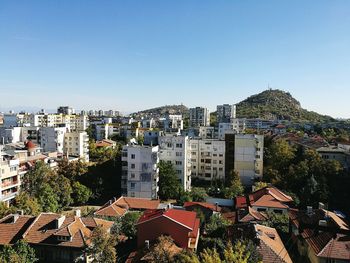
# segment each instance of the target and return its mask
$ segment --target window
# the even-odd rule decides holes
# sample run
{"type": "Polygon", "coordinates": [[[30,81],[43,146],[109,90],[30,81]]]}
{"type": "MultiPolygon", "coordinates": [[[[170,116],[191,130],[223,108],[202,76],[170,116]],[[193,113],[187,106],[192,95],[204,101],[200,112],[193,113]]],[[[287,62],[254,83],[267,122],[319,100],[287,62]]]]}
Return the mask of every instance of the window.
{"type": "Polygon", "coordinates": [[[167,143],[167,147],[170,148],[172,147],[172,144],[171,143],[167,143]]]}
{"type": "Polygon", "coordinates": [[[217,164],[217,160],[213,160],[213,164],[217,164]]]}
{"type": "Polygon", "coordinates": [[[182,174],[182,171],[181,170],[177,170],[177,174],[180,175],[182,174]]]}
{"type": "Polygon", "coordinates": [[[130,176],[131,178],[135,178],[135,174],[133,173],[131,173],[130,176]]]}
{"type": "Polygon", "coordinates": [[[179,157],[183,156],[182,155],[182,152],[176,152],[176,156],[179,157]]]}
{"type": "Polygon", "coordinates": [[[131,189],[134,189],[135,187],[135,183],[131,183],[130,185],[131,189]]]}
{"type": "Polygon", "coordinates": [[[131,159],[135,159],[135,154],[131,154],[131,159]]]}
{"type": "Polygon", "coordinates": [[[135,197],[135,193],[133,192],[131,192],[130,195],[131,197],[135,197]]]}
{"type": "Polygon", "coordinates": [[[182,143],[177,143],[176,146],[176,148],[182,148],[182,143]]]}
{"type": "Polygon", "coordinates": [[[223,163],[222,160],[219,160],[219,164],[222,164],[223,163]]]}
{"type": "Polygon", "coordinates": [[[182,165],[182,161],[176,161],[175,164],[178,165],[182,165]]]}
{"type": "Polygon", "coordinates": [[[131,169],[134,169],[135,168],[135,164],[131,164],[131,169]]]}
{"type": "Polygon", "coordinates": [[[168,160],[167,163],[170,164],[172,163],[171,160],[168,160]]]}

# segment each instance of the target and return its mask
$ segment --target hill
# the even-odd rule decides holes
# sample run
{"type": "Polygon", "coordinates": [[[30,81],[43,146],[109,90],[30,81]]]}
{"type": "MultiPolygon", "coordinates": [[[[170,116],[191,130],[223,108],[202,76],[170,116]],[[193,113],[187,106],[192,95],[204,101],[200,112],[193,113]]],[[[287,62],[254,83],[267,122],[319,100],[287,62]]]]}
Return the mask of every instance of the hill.
{"type": "Polygon", "coordinates": [[[285,92],[281,90],[276,89],[276,90],[269,89],[262,92],[258,94],[251,96],[237,104],[237,118],[253,118],[272,119],[276,119],[298,121],[318,122],[335,121],[332,117],[319,114],[302,108],[300,102],[293,98],[289,92],[285,92]]]}
{"type": "Polygon", "coordinates": [[[181,104],[182,105],[167,105],[154,108],[141,111],[138,112],[133,114],[134,115],[138,115],[143,116],[147,115],[152,116],[160,116],[166,114],[177,114],[188,115],[188,108],[185,106],[181,104]]]}

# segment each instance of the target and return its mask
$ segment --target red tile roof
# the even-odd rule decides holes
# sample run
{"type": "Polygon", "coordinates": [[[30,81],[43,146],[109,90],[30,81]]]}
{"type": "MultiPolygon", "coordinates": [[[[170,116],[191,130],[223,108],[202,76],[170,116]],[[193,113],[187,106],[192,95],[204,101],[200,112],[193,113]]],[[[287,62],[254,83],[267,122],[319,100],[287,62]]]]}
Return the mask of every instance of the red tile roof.
{"type": "Polygon", "coordinates": [[[330,259],[349,260],[350,258],[350,236],[343,234],[334,234],[334,228],[345,231],[349,230],[348,224],[334,213],[323,209],[314,209],[311,214],[308,214],[304,211],[299,211],[294,209],[289,211],[289,215],[292,223],[296,228],[303,226],[303,230],[300,234],[303,239],[309,244],[316,256],[330,259]],[[327,228],[320,231],[316,230],[319,224],[319,220],[326,220],[329,231],[327,231],[327,228]]]}
{"type": "Polygon", "coordinates": [[[200,206],[211,210],[215,212],[219,212],[221,211],[221,207],[217,206],[214,204],[203,202],[185,202],[183,206],[183,207],[188,208],[186,207],[196,206],[200,206]]]}
{"type": "Polygon", "coordinates": [[[132,210],[138,210],[157,209],[161,201],[157,200],[153,200],[145,198],[122,197],[121,197],[115,200],[111,200],[104,205],[98,210],[95,213],[95,215],[105,216],[118,217],[123,216],[129,209],[132,210]]]}
{"type": "Polygon", "coordinates": [[[244,211],[239,211],[239,222],[243,222],[258,221],[263,221],[267,220],[267,216],[264,214],[256,210],[251,207],[247,207],[249,208],[244,211]]]}

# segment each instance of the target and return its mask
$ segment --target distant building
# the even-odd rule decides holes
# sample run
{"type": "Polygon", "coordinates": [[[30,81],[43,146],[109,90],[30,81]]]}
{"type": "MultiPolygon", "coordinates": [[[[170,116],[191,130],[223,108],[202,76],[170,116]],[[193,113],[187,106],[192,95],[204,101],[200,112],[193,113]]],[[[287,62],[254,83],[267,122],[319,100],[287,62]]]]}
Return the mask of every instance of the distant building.
{"type": "Polygon", "coordinates": [[[39,129],[40,139],[40,145],[44,152],[57,152],[62,154],[64,152],[64,148],[65,136],[67,129],[66,127],[56,127],[58,128],[50,127],[43,127],[39,129]]]}
{"type": "Polygon", "coordinates": [[[188,137],[186,136],[168,135],[158,137],[159,143],[159,159],[165,162],[171,163],[176,171],[177,175],[182,186],[183,190],[188,191],[191,189],[191,155],[190,142],[188,137]]]}
{"type": "Polygon", "coordinates": [[[200,107],[196,107],[194,108],[190,108],[189,111],[189,126],[192,127],[209,126],[210,124],[210,113],[208,109],[206,108],[200,107]]]}
{"type": "Polygon", "coordinates": [[[75,113],[75,111],[72,107],[66,106],[60,106],[59,108],[58,106],[57,113],[59,114],[70,115],[75,113]]]}
{"type": "Polygon", "coordinates": [[[66,132],[64,136],[64,154],[68,156],[72,156],[80,158],[87,162],[89,161],[89,137],[87,133],[85,132],[66,132]]]}
{"type": "Polygon", "coordinates": [[[218,105],[217,108],[217,123],[228,123],[232,120],[230,119],[236,118],[236,105],[224,104],[222,105],[218,105]]]}
{"type": "Polygon", "coordinates": [[[217,137],[216,134],[215,129],[214,127],[206,126],[203,126],[199,127],[199,137],[203,139],[215,139],[217,137]]]}
{"type": "Polygon", "coordinates": [[[156,199],[158,198],[158,192],[159,170],[157,166],[159,162],[159,158],[158,153],[160,147],[156,146],[124,145],[122,152],[122,193],[125,194],[129,197],[147,198],[156,199]]]}
{"type": "Polygon", "coordinates": [[[16,143],[21,141],[21,127],[0,127],[0,143],[16,143]]]}

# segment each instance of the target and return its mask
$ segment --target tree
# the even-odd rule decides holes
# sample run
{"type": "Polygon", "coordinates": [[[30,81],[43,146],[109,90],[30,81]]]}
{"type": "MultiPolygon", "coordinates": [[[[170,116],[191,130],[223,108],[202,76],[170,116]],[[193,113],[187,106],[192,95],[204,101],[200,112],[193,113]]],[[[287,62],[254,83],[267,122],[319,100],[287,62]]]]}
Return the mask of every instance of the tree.
{"type": "Polygon", "coordinates": [[[265,182],[261,181],[256,181],[258,182],[255,182],[253,187],[254,191],[255,191],[259,190],[268,186],[269,185],[265,182]]]}
{"type": "Polygon", "coordinates": [[[25,192],[20,192],[20,194],[16,196],[15,200],[15,204],[14,206],[18,209],[23,211],[25,215],[33,215],[35,216],[39,214],[42,210],[42,208],[39,202],[36,197],[31,197],[25,192]]]}
{"type": "Polygon", "coordinates": [[[12,246],[6,245],[1,249],[0,250],[0,262],[5,263],[33,263],[39,261],[36,257],[34,249],[29,246],[24,240],[19,240],[12,246]]]}
{"type": "Polygon", "coordinates": [[[270,227],[275,228],[280,234],[285,235],[289,233],[289,218],[288,214],[284,213],[281,214],[273,212],[267,212],[267,220],[261,223],[263,224],[270,227]]]}
{"type": "Polygon", "coordinates": [[[90,244],[86,251],[88,255],[92,255],[93,261],[91,262],[100,263],[112,263],[116,262],[117,256],[116,252],[115,247],[117,243],[117,239],[113,236],[107,233],[107,231],[101,226],[97,226],[92,232],[90,240],[90,244]]]}
{"type": "Polygon", "coordinates": [[[160,161],[159,166],[159,180],[158,184],[159,188],[159,192],[158,193],[160,198],[164,200],[173,199],[177,199],[181,190],[181,185],[177,176],[176,170],[174,168],[172,164],[164,161],[160,161]]]}
{"type": "Polygon", "coordinates": [[[193,187],[191,190],[191,197],[192,201],[197,202],[204,202],[208,196],[204,188],[198,187],[193,187]]]}
{"type": "Polygon", "coordinates": [[[151,249],[147,256],[150,258],[146,260],[149,262],[155,263],[162,262],[166,263],[169,262],[174,262],[173,257],[174,259],[174,256],[177,252],[175,248],[176,248],[176,244],[175,246],[173,239],[169,236],[165,236],[163,235],[159,237],[158,236],[156,244],[151,248],[151,249]]]}
{"type": "Polygon", "coordinates": [[[77,181],[73,183],[72,187],[73,193],[72,191],[72,196],[74,204],[79,205],[85,204],[90,198],[92,194],[92,192],[89,188],[82,184],[77,181]]]}
{"type": "Polygon", "coordinates": [[[38,196],[38,200],[44,212],[57,212],[59,209],[59,198],[55,192],[48,183],[43,183],[41,187],[38,191],[39,191],[37,195],[38,196]]]}
{"type": "Polygon", "coordinates": [[[8,207],[5,203],[0,201],[0,219],[7,215],[12,213],[15,212],[15,208],[13,207],[8,207]]]}
{"type": "Polygon", "coordinates": [[[135,239],[136,237],[137,232],[136,225],[142,213],[138,212],[129,212],[124,215],[124,216],[117,218],[113,226],[112,227],[111,232],[114,236],[118,237],[118,236],[123,234],[124,235],[130,239],[135,239]]]}
{"type": "Polygon", "coordinates": [[[88,172],[88,167],[87,163],[79,159],[80,160],[69,162],[67,158],[64,158],[63,160],[59,162],[58,167],[57,173],[73,181],[79,180],[78,179],[78,178],[88,172]]]}
{"type": "Polygon", "coordinates": [[[226,184],[227,187],[224,189],[223,194],[224,192],[224,197],[227,198],[231,199],[239,195],[242,195],[244,191],[244,189],[240,179],[239,174],[237,171],[232,170],[230,173],[230,179],[226,184]]]}

